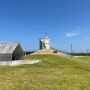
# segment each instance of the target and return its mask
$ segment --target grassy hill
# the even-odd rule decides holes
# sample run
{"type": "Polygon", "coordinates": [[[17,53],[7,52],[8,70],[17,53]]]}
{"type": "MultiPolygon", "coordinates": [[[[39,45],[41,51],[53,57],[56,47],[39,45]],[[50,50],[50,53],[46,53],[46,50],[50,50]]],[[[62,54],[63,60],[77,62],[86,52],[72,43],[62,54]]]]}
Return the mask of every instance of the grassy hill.
{"type": "Polygon", "coordinates": [[[90,56],[81,56],[79,57],[77,56],[73,58],[76,58],[74,59],[85,61],[89,61],[90,63],[90,56]]]}
{"type": "Polygon", "coordinates": [[[26,58],[24,59],[38,59],[42,61],[36,64],[30,65],[24,65],[9,67],[0,67],[0,90],[90,90],[90,65],[83,64],[78,62],[75,62],[70,60],[65,57],[61,57],[53,55],[29,55],[24,57],[26,58]]]}
{"type": "Polygon", "coordinates": [[[40,50],[39,50],[31,54],[32,55],[33,55],[46,54],[51,54],[61,56],[63,57],[70,56],[70,55],[63,52],[58,51],[53,49],[42,49],[40,50]],[[55,54],[55,52],[56,52],[56,53],[55,54]]]}

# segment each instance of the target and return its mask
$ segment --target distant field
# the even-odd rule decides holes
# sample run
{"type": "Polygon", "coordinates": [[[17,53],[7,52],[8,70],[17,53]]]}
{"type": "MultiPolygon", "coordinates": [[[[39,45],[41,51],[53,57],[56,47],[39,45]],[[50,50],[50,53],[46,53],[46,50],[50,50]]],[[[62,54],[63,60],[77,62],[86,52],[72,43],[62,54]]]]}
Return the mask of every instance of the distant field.
{"type": "Polygon", "coordinates": [[[90,56],[82,56],[78,57],[74,57],[78,60],[87,61],[90,61],[90,56]]]}
{"type": "Polygon", "coordinates": [[[25,59],[37,59],[42,60],[42,61],[36,64],[30,65],[24,65],[9,67],[0,67],[0,90],[90,90],[90,65],[88,65],[77,62],[72,61],[66,58],[61,57],[52,55],[31,55],[25,56],[25,59]]]}

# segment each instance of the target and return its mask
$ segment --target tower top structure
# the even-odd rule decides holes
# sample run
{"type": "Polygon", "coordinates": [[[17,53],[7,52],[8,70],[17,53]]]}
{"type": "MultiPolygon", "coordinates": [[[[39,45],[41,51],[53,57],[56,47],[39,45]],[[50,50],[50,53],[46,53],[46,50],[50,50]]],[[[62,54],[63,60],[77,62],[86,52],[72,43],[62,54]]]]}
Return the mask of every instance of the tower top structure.
{"type": "Polygon", "coordinates": [[[47,37],[47,32],[46,35],[43,39],[42,37],[39,42],[40,42],[40,49],[49,49],[50,47],[50,40],[48,36],[47,37]]]}

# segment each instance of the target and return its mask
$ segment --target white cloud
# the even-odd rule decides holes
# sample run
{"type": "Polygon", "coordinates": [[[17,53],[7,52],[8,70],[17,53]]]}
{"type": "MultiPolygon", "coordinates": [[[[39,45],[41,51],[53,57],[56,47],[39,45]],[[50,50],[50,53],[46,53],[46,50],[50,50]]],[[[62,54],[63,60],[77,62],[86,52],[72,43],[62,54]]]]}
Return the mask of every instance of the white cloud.
{"type": "Polygon", "coordinates": [[[76,36],[80,33],[66,33],[66,37],[71,37],[76,36]]]}
{"type": "Polygon", "coordinates": [[[69,32],[64,35],[67,37],[72,37],[76,36],[80,34],[80,30],[74,30],[76,31],[69,32]]]}

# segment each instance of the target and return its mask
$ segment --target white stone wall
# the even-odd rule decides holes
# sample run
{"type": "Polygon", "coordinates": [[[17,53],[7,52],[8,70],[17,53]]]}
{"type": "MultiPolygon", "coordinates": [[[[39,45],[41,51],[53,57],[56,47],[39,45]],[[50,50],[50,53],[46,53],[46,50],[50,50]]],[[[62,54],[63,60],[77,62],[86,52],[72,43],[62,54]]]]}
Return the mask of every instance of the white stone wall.
{"type": "Polygon", "coordinates": [[[45,41],[44,41],[46,49],[49,49],[50,47],[50,40],[49,39],[45,39],[45,41]]]}
{"type": "Polygon", "coordinates": [[[40,40],[40,49],[50,49],[50,40],[47,36],[41,39],[40,40]]]}

